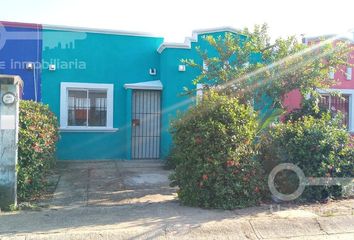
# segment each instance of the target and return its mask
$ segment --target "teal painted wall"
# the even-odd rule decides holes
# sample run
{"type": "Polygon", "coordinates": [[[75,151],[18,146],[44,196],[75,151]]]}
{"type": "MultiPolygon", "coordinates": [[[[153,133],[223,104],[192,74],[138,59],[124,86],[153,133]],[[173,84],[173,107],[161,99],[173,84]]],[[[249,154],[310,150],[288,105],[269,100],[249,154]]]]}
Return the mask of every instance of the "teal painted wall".
{"type": "MultiPolygon", "coordinates": [[[[191,89],[197,89],[192,83],[193,79],[200,74],[200,70],[186,66],[186,72],[178,72],[178,65],[182,64],[181,59],[192,59],[198,64],[202,65],[202,60],[196,50],[196,47],[199,46],[201,50],[208,50],[208,57],[217,56],[217,52],[202,38],[206,35],[211,35],[216,38],[220,36],[224,37],[226,32],[214,32],[216,33],[199,35],[197,42],[192,42],[191,49],[171,48],[167,48],[161,53],[160,66],[160,72],[161,80],[164,86],[164,90],[162,96],[162,107],[163,111],[162,120],[162,131],[161,140],[162,138],[161,154],[162,158],[167,157],[172,145],[172,138],[170,132],[170,126],[171,120],[173,120],[178,112],[183,112],[191,106],[195,104],[195,93],[191,96],[185,95],[184,87],[191,89]]],[[[247,38],[243,35],[239,35],[243,41],[247,38]]]]}
{"type": "Polygon", "coordinates": [[[60,82],[110,83],[114,84],[114,128],[119,128],[118,132],[61,132],[61,137],[58,146],[58,159],[63,160],[93,160],[116,159],[128,159],[130,151],[130,121],[128,105],[129,97],[131,93],[122,87],[126,83],[133,83],[159,79],[159,75],[153,76],[149,75],[149,68],[157,68],[159,74],[159,55],[156,50],[163,40],[163,38],[130,36],[93,33],[85,33],[43,29],[43,36],[42,101],[49,106],[56,115],[60,117],[60,82]],[[49,71],[47,67],[49,63],[54,63],[57,67],[56,71],[49,71]]]}
{"type": "MultiPolygon", "coordinates": [[[[43,29],[43,54],[42,91],[42,101],[47,104],[58,117],[60,116],[60,82],[109,83],[114,84],[114,104],[113,127],[120,129],[116,132],[61,132],[61,138],[58,144],[58,159],[63,160],[93,160],[116,159],[129,159],[131,150],[131,101],[132,91],[124,89],[123,84],[157,80],[161,80],[163,87],[162,95],[161,148],[161,157],[163,158],[167,156],[172,145],[172,140],[170,132],[170,123],[176,116],[178,112],[182,112],[195,103],[195,93],[191,96],[185,95],[184,88],[195,89],[192,80],[199,74],[199,70],[187,66],[186,72],[179,72],[178,67],[183,59],[192,59],[202,65],[202,60],[195,49],[198,45],[203,50],[207,50],[210,56],[217,54],[203,39],[203,35],[198,35],[198,42],[193,42],[190,49],[172,48],[167,48],[160,54],[156,51],[163,40],[162,38],[128,36],[92,33],[84,33],[43,29]],[[51,62],[57,66],[57,71],[49,71],[47,67],[51,62]],[[157,68],[157,75],[152,77],[149,73],[149,68],[157,68]]],[[[215,37],[224,36],[225,32],[211,33],[215,37]]]]}

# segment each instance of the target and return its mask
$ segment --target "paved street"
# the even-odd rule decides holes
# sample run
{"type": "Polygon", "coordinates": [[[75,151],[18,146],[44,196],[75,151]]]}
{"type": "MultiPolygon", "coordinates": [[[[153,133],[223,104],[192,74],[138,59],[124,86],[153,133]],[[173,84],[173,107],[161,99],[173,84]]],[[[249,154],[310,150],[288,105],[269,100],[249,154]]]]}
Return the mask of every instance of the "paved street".
{"type": "Polygon", "coordinates": [[[91,163],[73,163],[63,164],[59,166],[60,179],[53,199],[41,203],[50,205],[38,211],[24,211],[5,213],[0,213],[0,239],[116,239],[236,239],[354,239],[354,200],[344,200],[323,205],[318,204],[303,206],[290,206],[264,205],[256,207],[231,211],[209,210],[181,206],[176,198],[175,189],[169,187],[167,177],[169,172],[162,169],[161,164],[154,162],[147,163],[141,162],[128,163],[124,162],[93,162],[91,163]]]}

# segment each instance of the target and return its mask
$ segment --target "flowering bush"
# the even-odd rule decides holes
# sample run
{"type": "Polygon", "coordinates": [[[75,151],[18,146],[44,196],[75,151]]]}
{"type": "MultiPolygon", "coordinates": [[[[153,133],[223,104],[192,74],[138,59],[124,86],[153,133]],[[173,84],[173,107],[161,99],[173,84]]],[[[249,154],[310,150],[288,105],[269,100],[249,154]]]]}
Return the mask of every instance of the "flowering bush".
{"type": "Polygon", "coordinates": [[[191,108],[172,123],[172,131],[175,148],[170,157],[176,165],[175,173],[171,177],[172,182],[179,187],[178,196],[183,204],[208,208],[217,208],[230,209],[255,205],[259,203],[264,187],[259,163],[254,158],[254,140],[257,126],[256,115],[251,107],[241,104],[234,98],[219,96],[214,93],[208,93],[196,107],[191,108]]]}
{"type": "MultiPolygon", "coordinates": [[[[266,134],[263,134],[260,140],[260,159],[267,174],[277,165],[281,163],[291,163],[297,165],[304,173],[306,177],[354,177],[354,152],[350,145],[350,136],[346,129],[342,127],[341,119],[331,117],[330,113],[323,113],[321,117],[308,116],[302,117],[295,121],[291,121],[277,124],[270,129],[266,134]]],[[[300,199],[308,201],[315,200],[322,200],[331,197],[336,197],[341,196],[341,186],[307,186],[300,199]]],[[[279,173],[277,184],[278,191],[288,194],[297,188],[298,184],[298,177],[291,172],[279,173]]]]}
{"type": "Polygon", "coordinates": [[[31,101],[22,101],[20,102],[19,125],[18,161],[18,196],[20,200],[25,200],[42,190],[45,185],[44,177],[47,172],[55,162],[55,157],[56,143],[58,139],[58,128],[57,119],[49,109],[49,107],[42,104],[31,101]]]}

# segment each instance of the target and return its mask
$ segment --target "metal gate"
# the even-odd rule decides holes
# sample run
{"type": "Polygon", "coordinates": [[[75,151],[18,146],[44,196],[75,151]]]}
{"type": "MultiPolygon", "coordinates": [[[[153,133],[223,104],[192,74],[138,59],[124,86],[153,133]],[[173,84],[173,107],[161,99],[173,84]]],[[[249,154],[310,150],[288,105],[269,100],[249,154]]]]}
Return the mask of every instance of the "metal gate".
{"type": "Polygon", "coordinates": [[[133,90],[132,101],[132,159],[158,159],[160,156],[160,129],[161,107],[161,91],[153,90],[133,90]]]}
{"type": "Polygon", "coordinates": [[[342,95],[341,97],[328,95],[322,95],[319,105],[325,108],[330,110],[333,113],[341,112],[343,115],[343,125],[345,125],[348,129],[349,121],[349,95],[342,95]]]}

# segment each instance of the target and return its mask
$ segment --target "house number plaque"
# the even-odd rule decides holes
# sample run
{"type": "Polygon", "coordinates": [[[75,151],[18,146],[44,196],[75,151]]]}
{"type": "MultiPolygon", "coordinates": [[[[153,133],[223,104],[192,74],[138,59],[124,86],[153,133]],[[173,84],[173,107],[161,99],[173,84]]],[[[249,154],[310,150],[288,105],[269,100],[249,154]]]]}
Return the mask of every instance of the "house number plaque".
{"type": "Polygon", "coordinates": [[[3,94],[2,98],[2,102],[6,105],[11,105],[15,103],[16,99],[16,98],[15,94],[14,94],[10,92],[6,92],[8,93],[3,94]]]}

